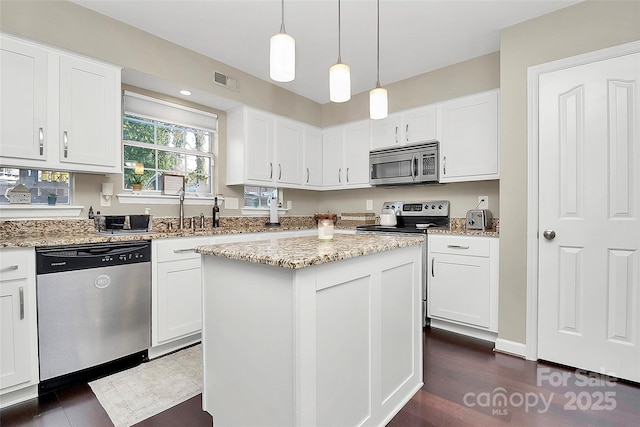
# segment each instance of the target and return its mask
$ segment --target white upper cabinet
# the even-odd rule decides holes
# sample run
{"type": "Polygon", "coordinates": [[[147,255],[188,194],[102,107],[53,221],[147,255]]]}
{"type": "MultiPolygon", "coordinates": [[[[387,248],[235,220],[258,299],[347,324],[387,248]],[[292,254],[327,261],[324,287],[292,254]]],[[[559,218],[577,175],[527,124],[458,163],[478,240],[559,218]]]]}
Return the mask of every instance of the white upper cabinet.
{"type": "Polygon", "coordinates": [[[323,185],[325,189],[340,188],[360,188],[369,186],[369,158],[370,128],[369,121],[365,120],[323,130],[323,185]]]}
{"type": "Polygon", "coordinates": [[[0,62],[1,66],[0,79],[0,119],[2,124],[0,128],[0,156],[4,158],[27,159],[42,161],[46,160],[46,151],[44,150],[45,138],[49,139],[47,124],[47,86],[48,54],[45,49],[2,36],[0,50],[0,62]]]}
{"type": "Polygon", "coordinates": [[[245,184],[250,185],[273,185],[283,187],[298,187],[302,185],[303,139],[303,128],[302,124],[273,115],[246,107],[240,107],[228,112],[227,117],[228,132],[227,149],[227,185],[245,184]]]}
{"type": "Polygon", "coordinates": [[[0,145],[0,161],[3,166],[31,168],[43,168],[102,173],[121,173],[121,85],[120,68],[69,54],[1,34],[1,111],[2,127],[0,145]]]}
{"type": "Polygon", "coordinates": [[[440,105],[440,110],[442,134],[440,140],[440,182],[450,182],[499,179],[499,149],[498,126],[498,91],[494,90],[454,100],[440,105]]]}
{"type": "Polygon", "coordinates": [[[343,183],[343,156],[344,136],[342,127],[324,129],[322,134],[323,142],[323,159],[322,163],[323,169],[323,187],[328,188],[340,187],[343,183]]]}
{"type": "Polygon", "coordinates": [[[278,183],[300,185],[303,181],[302,177],[303,141],[303,128],[302,124],[288,120],[278,118],[275,120],[276,126],[275,132],[276,146],[276,156],[275,160],[277,168],[277,173],[276,180],[278,183]]]}
{"type": "Polygon", "coordinates": [[[305,126],[303,131],[304,149],[304,157],[303,182],[304,186],[315,187],[321,187],[323,184],[323,149],[322,132],[320,128],[309,126],[305,126]]]}
{"type": "Polygon", "coordinates": [[[438,139],[437,126],[437,110],[436,106],[429,105],[424,107],[417,108],[390,115],[384,119],[371,121],[371,150],[391,147],[406,144],[411,144],[434,140],[438,139]]]}
{"type": "Polygon", "coordinates": [[[59,109],[61,152],[60,162],[79,165],[71,168],[93,169],[92,165],[120,170],[121,125],[120,108],[120,70],[80,58],[63,55],[60,58],[60,100],[59,109]]]}
{"type": "Polygon", "coordinates": [[[369,157],[370,135],[370,125],[368,120],[348,124],[344,130],[344,153],[345,175],[344,184],[349,187],[358,186],[358,187],[369,186],[369,157]]]}

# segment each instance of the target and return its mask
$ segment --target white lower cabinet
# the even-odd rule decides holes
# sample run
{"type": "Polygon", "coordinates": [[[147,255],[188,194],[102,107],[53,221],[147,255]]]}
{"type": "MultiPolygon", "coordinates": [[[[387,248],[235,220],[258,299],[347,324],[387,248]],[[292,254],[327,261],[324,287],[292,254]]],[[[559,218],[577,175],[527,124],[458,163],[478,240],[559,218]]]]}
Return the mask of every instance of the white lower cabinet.
{"type": "Polygon", "coordinates": [[[181,238],[157,240],[153,242],[152,257],[153,262],[152,297],[152,345],[157,346],[192,335],[199,333],[201,329],[202,318],[201,260],[201,256],[193,251],[196,246],[210,244],[211,237],[185,237],[181,238]]]}
{"type": "Polygon", "coordinates": [[[31,248],[0,249],[0,404],[0,408],[30,398],[37,396],[37,387],[39,375],[38,366],[38,356],[36,306],[35,250],[31,248]]]}
{"type": "Polygon", "coordinates": [[[428,268],[427,295],[428,315],[432,320],[432,326],[439,326],[459,332],[468,332],[472,336],[474,329],[493,333],[497,333],[498,321],[498,239],[491,237],[445,235],[434,235],[428,236],[428,268]]]}

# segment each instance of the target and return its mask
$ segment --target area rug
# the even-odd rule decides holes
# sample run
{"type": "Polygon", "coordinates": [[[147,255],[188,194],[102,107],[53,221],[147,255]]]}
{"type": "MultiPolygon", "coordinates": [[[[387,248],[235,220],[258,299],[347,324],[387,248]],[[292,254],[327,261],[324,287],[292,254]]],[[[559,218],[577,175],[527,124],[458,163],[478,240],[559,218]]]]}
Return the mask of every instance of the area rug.
{"type": "Polygon", "coordinates": [[[88,383],[116,427],[128,427],[172,407],[193,397],[202,392],[202,352],[200,344],[139,365],[137,367],[88,383]]]}

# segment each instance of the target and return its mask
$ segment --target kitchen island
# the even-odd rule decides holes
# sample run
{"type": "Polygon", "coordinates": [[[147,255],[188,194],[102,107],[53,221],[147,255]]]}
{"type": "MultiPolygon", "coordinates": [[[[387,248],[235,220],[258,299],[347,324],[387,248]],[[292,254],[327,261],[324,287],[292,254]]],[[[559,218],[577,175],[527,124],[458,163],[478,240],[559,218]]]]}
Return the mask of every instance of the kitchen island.
{"type": "Polygon", "coordinates": [[[420,236],[336,235],[333,241],[323,242],[314,237],[304,237],[204,246],[195,249],[203,255],[203,355],[204,365],[203,408],[213,415],[215,426],[381,426],[386,424],[422,386],[422,351],[421,288],[424,238],[420,236]]]}

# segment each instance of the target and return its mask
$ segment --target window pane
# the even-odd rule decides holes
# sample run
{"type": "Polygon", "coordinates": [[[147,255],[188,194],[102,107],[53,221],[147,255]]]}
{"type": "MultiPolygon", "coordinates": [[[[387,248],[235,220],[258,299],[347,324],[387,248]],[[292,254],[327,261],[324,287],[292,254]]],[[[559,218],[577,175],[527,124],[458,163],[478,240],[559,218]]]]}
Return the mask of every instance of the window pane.
{"type": "Polygon", "coordinates": [[[185,146],[185,132],[184,128],[178,127],[171,125],[159,123],[158,126],[158,140],[156,144],[169,147],[181,148],[185,146]]]}
{"type": "Polygon", "coordinates": [[[208,172],[210,170],[210,159],[202,156],[186,156],[187,168],[190,172],[185,177],[185,187],[187,192],[210,193],[210,179],[208,172]]]}
{"type": "Polygon", "coordinates": [[[183,174],[184,170],[184,160],[183,156],[177,153],[170,152],[164,151],[158,151],[158,170],[166,171],[170,173],[183,174]]]}
{"type": "MultiPolygon", "coordinates": [[[[47,199],[49,194],[57,194],[57,204],[70,204],[70,184],[71,176],[69,172],[61,171],[46,171],[26,169],[0,168],[0,191],[3,196],[8,189],[20,184],[24,185],[31,191],[31,204],[47,204],[47,199]]],[[[0,197],[0,204],[9,205],[9,200],[4,197],[0,197]]]]}
{"type": "Polygon", "coordinates": [[[244,189],[244,206],[247,207],[264,208],[268,208],[268,201],[272,196],[273,192],[277,192],[277,188],[271,187],[245,186],[244,189]]]}
{"type": "Polygon", "coordinates": [[[125,116],[123,123],[123,139],[126,140],[154,144],[155,140],[155,126],[150,122],[144,119],[139,118],[135,118],[131,116],[125,116]]]}
{"type": "Polygon", "coordinates": [[[129,167],[133,168],[136,163],[142,163],[145,169],[156,169],[156,161],[155,157],[156,153],[156,150],[149,148],[143,148],[125,145],[124,148],[124,163],[125,167],[129,167]]]}

